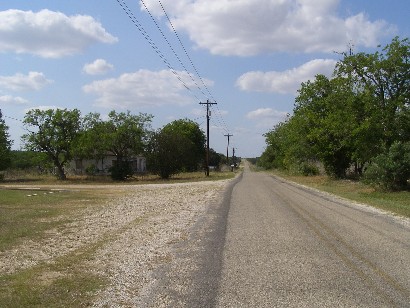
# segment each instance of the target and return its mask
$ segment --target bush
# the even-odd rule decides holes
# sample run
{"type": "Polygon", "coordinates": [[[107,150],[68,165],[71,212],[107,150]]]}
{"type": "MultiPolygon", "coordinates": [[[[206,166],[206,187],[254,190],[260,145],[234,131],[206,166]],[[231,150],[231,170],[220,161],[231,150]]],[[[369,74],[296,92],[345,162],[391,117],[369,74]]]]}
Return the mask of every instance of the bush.
{"type": "Polygon", "coordinates": [[[299,168],[302,175],[303,174],[305,176],[310,176],[319,175],[320,172],[318,167],[313,164],[309,163],[302,163],[299,168]]]}
{"type": "Polygon", "coordinates": [[[381,188],[385,190],[393,190],[393,191],[406,189],[408,185],[407,181],[410,179],[410,142],[403,143],[401,142],[395,142],[386,153],[381,154],[375,157],[364,173],[365,182],[381,188]]]}
{"type": "Polygon", "coordinates": [[[127,161],[117,161],[117,163],[113,166],[110,169],[111,175],[112,180],[123,181],[125,180],[133,175],[132,169],[130,163],[127,161]]]}
{"type": "Polygon", "coordinates": [[[93,163],[92,165],[90,165],[87,167],[86,167],[85,171],[87,175],[91,175],[93,176],[97,174],[99,170],[98,169],[93,163]]]}

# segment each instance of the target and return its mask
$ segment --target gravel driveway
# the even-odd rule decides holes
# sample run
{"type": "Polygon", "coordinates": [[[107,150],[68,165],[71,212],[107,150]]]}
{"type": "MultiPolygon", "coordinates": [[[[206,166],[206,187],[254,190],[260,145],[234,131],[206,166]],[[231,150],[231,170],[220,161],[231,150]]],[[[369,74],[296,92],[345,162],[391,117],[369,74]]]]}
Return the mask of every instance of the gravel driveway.
{"type": "Polygon", "coordinates": [[[98,293],[92,307],[116,307],[169,306],[169,299],[160,297],[152,298],[152,290],[160,284],[157,278],[160,268],[166,266],[174,266],[177,261],[174,248],[188,238],[190,229],[211,207],[217,203],[230,180],[217,181],[170,184],[156,184],[127,186],[122,196],[115,200],[111,200],[98,208],[91,207],[78,214],[75,220],[61,228],[48,231],[48,238],[39,242],[27,241],[14,249],[0,253],[0,274],[11,273],[33,266],[42,262],[51,263],[58,257],[82,248],[98,244],[98,248],[91,259],[87,261],[89,270],[108,279],[110,285],[98,293]]]}

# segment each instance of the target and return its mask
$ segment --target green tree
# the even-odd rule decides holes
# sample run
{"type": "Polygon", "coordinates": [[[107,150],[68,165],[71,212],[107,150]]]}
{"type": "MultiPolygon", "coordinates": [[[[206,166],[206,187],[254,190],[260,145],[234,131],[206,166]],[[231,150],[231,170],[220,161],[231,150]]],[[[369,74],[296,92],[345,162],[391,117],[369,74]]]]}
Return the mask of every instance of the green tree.
{"type": "Polygon", "coordinates": [[[52,163],[51,165],[49,161],[46,153],[39,152],[25,151],[11,151],[11,157],[12,159],[11,168],[16,169],[21,169],[21,170],[37,168],[39,171],[52,168],[52,163]]]}
{"type": "Polygon", "coordinates": [[[2,171],[8,168],[9,167],[11,162],[10,155],[11,148],[12,142],[9,138],[8,130],[8,126],[6,125],[2,115],[1,108],[0,111],[0,171],[2,171]]]}
{"type": "Polygon", "coordinates": [[[183,171],[185,165],[185,161],[184,157],[190,149],[193,150],[191,141],[185,136],[180,134],[176,131],[170,130],[162,130],[152,135],[146,151],[147,159],[147,166],[150,171],[151,172],[158,175],[163,179],[168,179],[173,175],[177,174],[183,171]]]}
{"type": "Polygon", "coordinates": [[[81,115],[78,109],[71,110],[63,109],[54,109],[42,110],[37,109],[28,111],[23,122],[28,125],[29,129],[33,128],[37,129],[22,136],[26,149],[30,151],[37,151],[46,153],[57,169],[58,179],[65,180],[66,176],[64,168],[67,163],[73,158],[72,147],[72,143],[78,135],[81,124],[81,115]]]}
{"type": "Polygon", "coordinates": [[[132,175],[132,170],[130,166],[130,160],[133,156],[138,155],[143,153],[150,134],[152,115],[145,114],[141,113],[137,115],[130,114],[130,111],[117,113],[116,111],[111,111],[108,115],[108,119],[104,122],[98,113],[90,113],[84,117],[83,126],[81,133],[75,144],[75,152],[77,157],[81,158],[102,159],[109,153],[116,156],[116,162],[111,171],[112,179],[119,180],[123,180],[132,175]]]}
{"type": "Polygon", "coordinates": [[[402,190],[408,188],[408,181],[410,178],[410,142],[404,142],[395,141],[387,152],[377,155],[373,160],[365,172],[365,180],[370,183],[387,190],[402,190]]]}
{"type": "Polygon", "coordinates": [[[226,161],[226,156],[225,154],[217,153],[214,149],[210,148],[209,151],[209,165],[214,167],[219,168],[221,163],[226,161]]]}
{"type": "Polygon", "coordinates": [[[389,148],[396,141],[409,141],[410,133],[410,113],[410,42],[408,38],[401,40],[397,37],[383,49],[372,54],[365,53],[361,53],[345,55],[344,59],[338,63],[336,73],[340,76],[350,76],[356,80],[356,87],[360,89],[365,97],[363,97],[364,109],[360,130],[365,135],[368,142],[362,141],[369,145],[376,142],[377,146],[372,146],[372,155],[382,153],[384,149],[389,148]]]}
{"type": "Polygon", "coordinates": [[[188,119],[179,119],[181,120],[176,120],[166,125],[162,128],[162,132],[172,134],[183,136],[188,140],[184,141],[183,150],[185,149],[181,158],[183,165],[183,169],[186,171],[196,171],[201,166],[205,156],[205,148],[206,138],[204,133],[196,122],[188,119]]]}
{"type": "Polygon", "coordinates": [[[356,115],[353,108],[356,104],[356,96],[353,90],[352,83],[349,78],[339,77],[329,79],[322,75],[318,75],[313,82],[303,83],[296,99],[295,117],[303,117],[307,119],[307,124],[304,129],[308,143],[311,145],[316,156],[323,164],[328,174],[337,177],[345,177],[346,169],[352,164],[353,148],[352,144],[353,140],[352,135],[356,125],[356,115]]]}

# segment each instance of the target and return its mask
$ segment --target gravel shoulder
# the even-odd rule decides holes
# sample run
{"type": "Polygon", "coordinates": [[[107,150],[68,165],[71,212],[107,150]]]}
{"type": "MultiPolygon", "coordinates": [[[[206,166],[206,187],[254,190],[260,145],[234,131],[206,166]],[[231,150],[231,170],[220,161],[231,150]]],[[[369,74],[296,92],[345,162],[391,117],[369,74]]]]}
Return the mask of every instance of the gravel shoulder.
{"type": "Polygon", "coordinates": [[[225,189],[232,180],[223,180],[211,182],[200,182],[169,184],[156,184],[128,186],[120,197],[96,208],[91,206],[77,215],[75,220],[60,228],[48,231],[48,238],[39,242],[27,241],[11,250],[0,253],[0,274],[11,274],[39,264],[53,263],[57,258],[87,247],[97,247],[89,260],[84,260],[89,271],[104,277],[109,281],[108,286],[96,295],[92,307],[129,307],[160,306],[169,307],[170,302],[166,295],[153,297],[151,292],[162,284],[161,275],[181,261],[181,248],[188,239],[195,224],[202,219],[212,206],[217,206],[225,189]]]}

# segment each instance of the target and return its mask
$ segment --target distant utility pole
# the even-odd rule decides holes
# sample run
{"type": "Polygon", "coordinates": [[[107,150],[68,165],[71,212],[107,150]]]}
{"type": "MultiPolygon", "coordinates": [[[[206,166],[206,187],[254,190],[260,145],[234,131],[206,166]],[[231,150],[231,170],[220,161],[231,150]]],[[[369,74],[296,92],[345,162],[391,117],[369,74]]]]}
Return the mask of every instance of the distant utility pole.
{"type": "Polygon", "coordinates": [[[228,152],[229,144],[230,136],[234,136],[233,135],[228,133],[229,134],[223,135],[227,137],[227,142],[228,140],[227,147],[226,157],[227,159],[227,163],[229,166],[229,156],[228,152]]]}
{"type": "Polygon", "coordinates": [[[209,126],[210,116],[209,105],[213,105],[218,103],[214,102],[216,103],[209,102],[209,100],[208,99],[205,103],[201,103],[201,102],[198,104],[205,105],[206,105],[207,109],[207,143],[206,160],[206,176],[209,176],[209,126]]]}

